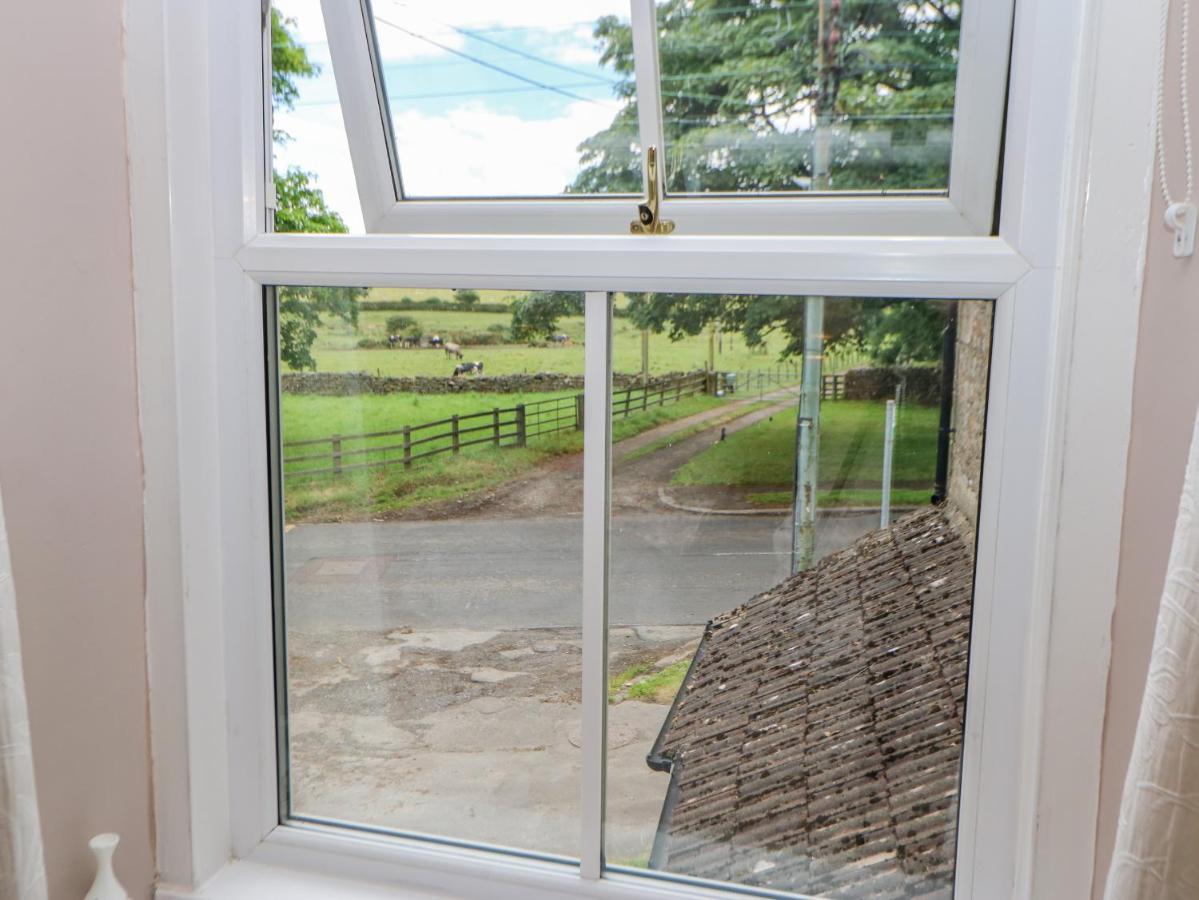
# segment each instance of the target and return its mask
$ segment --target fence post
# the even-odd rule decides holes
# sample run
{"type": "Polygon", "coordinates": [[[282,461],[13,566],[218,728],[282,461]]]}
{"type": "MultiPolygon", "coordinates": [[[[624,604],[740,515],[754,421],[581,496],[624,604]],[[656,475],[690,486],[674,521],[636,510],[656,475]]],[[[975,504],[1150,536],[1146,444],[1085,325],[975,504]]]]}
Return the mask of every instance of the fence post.
{"type": "Polygon", "coordinates": [[[647,409],[649,389],[647,383],[643,388],[643,393],[641,409],[644,411],[647,409]]]}
{"type": "Polygon", "coordinates": [[[457,455],[460,451],[459,414],[453,414],[451,420],[451,430],[452,452],[457,455]]]}
{"type": "Polygon", "coordinates": [[[411,428],[408,424],[403,427],[403,463],[406,468],[410,468],[412,464],[411,441],[411,428]]]}
{"type": "Polygon", "coordinates": [[[515,407],[516,419],[516,447],[526,447],[526,410],[524,404],[519,404],[515,407]]]}
{"type": "Polygon", "coordinates": [[[334,474],[341,474],[342,470],[342,459],[341,438],[341,434],[334,434],[331,439],[332,445],[332,452],[333,468],[334,474]]]}
{"type": "Polygon", "coordinates": [[[575,395],[575,408],[576,430],[583,431],[584,427],[584,396],[581,392],[580,394],[575,395]]]}
{"type": "Polygon", "coordinates": [[[493,444],[499,447],[500,435],[500,410],[498,407],[494,407],[492,413],[493,444]]]}

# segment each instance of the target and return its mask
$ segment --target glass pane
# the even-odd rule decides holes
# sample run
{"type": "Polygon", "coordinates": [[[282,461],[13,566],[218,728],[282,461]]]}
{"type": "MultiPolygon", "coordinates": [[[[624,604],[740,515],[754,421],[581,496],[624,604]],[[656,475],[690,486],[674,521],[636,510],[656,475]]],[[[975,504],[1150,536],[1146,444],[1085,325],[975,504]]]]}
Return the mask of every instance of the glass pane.
{"type": "Polygon", "coordinates": [[[665,166],[667,190],[674,193],[845,190],[876,192],[947,188],[961,12],[961,2],[920,3],[903,0],[799,0],[786,2],[658,0],[661,85],[666,147],[665,166]]]}
{"type": "Polygon", "coordinates": [[[383,84],[391,113],[404,196],[408,198],[467,197],[542,197],[573,193],[641,192],[641,175],[631,62],[606,53],[607,34],[628,34],[628,0],[591,0],[569,3],[534,0],[517,4],[483,2],[447,3],[424,0],[371,0],[383,84]]]}
{"type": "Polygon", "coordinates": [[[611,571],[606,860],[646,875],[694,877],[820,897],[951,897],[973,582],[973,554],[990,349],[991,305],[981,302],[650,295],[631,299],[626,314],[635,322],[669,331],[711,334],[714,366],[706,382],[717,406],[634,439],[621,439],[622,402],[616,394],[611,571]],[[733,333],[747,343],[775,342],[756,368],[722,364],[723,342],[733,333]]]}
{"type": "Polygon", "coordinates": [[[331,62],[319,0],[272,0],[272,48],[273,164],[276,192],[275,231],[284,232],[330,233],[341,232],[363,233],[364,229],[354,175],[331,62]]]}
{"type": "Polygon", "coordinates": [[[279,382],[278,417],[282,464],[282,630],[286,642],[287,794],[294,818],[350,823],[569,858],[578,856],[580,770],[581,474],[582,296],[574,293],[278,288],[279,382]],[[349,372],[335,364],[349,358],[349,372]]]}

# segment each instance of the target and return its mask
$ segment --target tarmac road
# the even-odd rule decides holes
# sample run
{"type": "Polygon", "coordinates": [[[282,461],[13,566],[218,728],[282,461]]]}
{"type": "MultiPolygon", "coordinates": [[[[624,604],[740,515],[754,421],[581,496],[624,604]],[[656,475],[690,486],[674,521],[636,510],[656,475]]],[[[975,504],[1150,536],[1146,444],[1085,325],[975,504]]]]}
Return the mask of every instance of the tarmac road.
{"type": "MultiPolygon", "coordinates": [[[[576,516],[509,519],[482,518],[439,521],[297,525],[285,535],[287,628],[306,632],[391,630],[398,627],[499,629],[580,626],[582,521],[576,516]]],[[[789,517],[781,516],[722,516],[664,512],[614,516],[612,524],[610,624],[665,625],[701,624],[783,580],[788,574],[790,543],[789,517]]],[[[878,525],[877,513],[830,515],[818,521],[817,556],[839,549],[878,525]]]]}

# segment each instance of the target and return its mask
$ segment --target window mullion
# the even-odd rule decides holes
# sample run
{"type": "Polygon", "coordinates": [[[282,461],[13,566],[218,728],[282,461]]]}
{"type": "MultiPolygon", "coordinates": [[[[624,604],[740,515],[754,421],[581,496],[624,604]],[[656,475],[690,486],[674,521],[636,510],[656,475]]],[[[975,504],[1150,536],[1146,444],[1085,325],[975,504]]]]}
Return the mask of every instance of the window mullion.
{"type": "Polygon", "coordinates": [[[603,866],[608,663],[608,601],[611,447],[611,414],[612,372],[610,296],[605,292],[587,292],[585,296],[584,462],[583,488],[582,743],[581,825],[581,873],[584,878],[599,879],[603,866]]]}
{"type": "MultiPolygon", "coordinates": [[[[660,87],[656,11],[656,0],[631,0],[631,20],[639,130],[642,154],[649,145],[657,147],[660,171],[665,173],[665,158],[664,131],[660,87]]],[[[643,165],[643,184],[648,185],[645,169],[643,165]]]]}

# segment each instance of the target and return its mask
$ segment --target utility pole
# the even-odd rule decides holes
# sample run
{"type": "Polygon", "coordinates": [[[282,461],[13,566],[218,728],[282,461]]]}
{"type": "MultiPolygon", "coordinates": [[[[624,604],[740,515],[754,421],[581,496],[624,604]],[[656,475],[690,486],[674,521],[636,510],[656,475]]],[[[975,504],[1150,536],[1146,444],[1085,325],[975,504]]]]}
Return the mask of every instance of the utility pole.
{"type": "Polygon", "coordinates": [[[793,507],[793,532],[791,562],[792,574],[809,569],[814,562],[816,501],[818,483],[819,451],[820,389],[823,347],[823,324],[824,298],[805,298],[804,345],[799,414],[797,424],[797,453],[793,507]]]}
{"type": "MultiPolygon", "coordinates": [[[[819,431],[823,350],[824,297],[809,297],[805,299],[804,322],[804,346],[800,393],[800,406],[797,424],[797,452],[793,501],[793,528],[791,562],[792,574],[811,568],[815,554],[815,527],[819,461],[819,431]]],[[[818,85],[816,103],[811,186],[813,190],[826,191],[830,188],[830,148],[832,115],[839,83],[839,71],[836,63],[840,34],[836,22],[842,0],[818,0],[818,85]],[[831,16],[826,11],[826,2],[831,16]]]]}
{"type": "Polygon", "coordinates": [[[649,378],[649,329],[641,329],[641,373],[643,381],[647,383],[649,378]]]}

